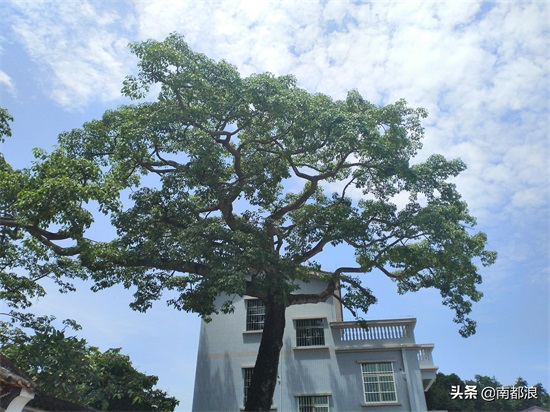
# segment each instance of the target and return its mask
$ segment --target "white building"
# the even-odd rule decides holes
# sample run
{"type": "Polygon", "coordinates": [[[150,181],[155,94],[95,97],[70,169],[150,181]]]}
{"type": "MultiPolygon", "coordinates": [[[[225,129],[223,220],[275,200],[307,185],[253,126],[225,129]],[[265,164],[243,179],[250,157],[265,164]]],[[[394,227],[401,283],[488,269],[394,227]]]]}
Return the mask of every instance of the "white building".
{"type": "MultiPolygon", "coordinates": [[[[272,410],[308,412],[349,411],[426,411],[425,392],[434,381],[437,369],[432,360],[433,344],[416,344],[414,334],[416,320],[412,318],[368,321],[368,328],[364,329],[355,322],[344,322],[340,302],[332,297],[323,303],[289,306],[286,313],[286,325],[279,366],[279,376],[273,399],[272,410]]],[[[194,393],[193,411],[237,411],[244,408],[247,389],[259,346],[263,326],[264,308],[261,300],[245,297],[234,300],[235,312],[228,315],[214,315],[210,323],[202,322],[194,393]]],[[[302,286],[301,293],[321,292],[325,286],[319,279],[302,286]]],[[[227,298],[220,297],[217,302],[220,306],[227,298]]]]}

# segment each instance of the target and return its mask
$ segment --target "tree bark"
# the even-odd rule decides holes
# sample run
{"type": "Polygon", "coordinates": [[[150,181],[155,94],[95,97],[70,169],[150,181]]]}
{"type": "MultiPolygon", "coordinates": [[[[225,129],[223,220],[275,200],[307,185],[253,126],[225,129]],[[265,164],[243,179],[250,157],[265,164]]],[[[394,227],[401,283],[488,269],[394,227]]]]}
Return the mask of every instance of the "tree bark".
{"type": "Polygon", "coordinates": [[[266,309],[266,313],[261,341],[250,385],[248,391],[248,396],[244,411],[262,412],[269,411],[271,407],[275,387],[277,382],[279,358],[283,342],[283,337],[285,326],[285,318],[286,304],[276,301],[273,296],[269,295],[265,301],[266,309]]]}

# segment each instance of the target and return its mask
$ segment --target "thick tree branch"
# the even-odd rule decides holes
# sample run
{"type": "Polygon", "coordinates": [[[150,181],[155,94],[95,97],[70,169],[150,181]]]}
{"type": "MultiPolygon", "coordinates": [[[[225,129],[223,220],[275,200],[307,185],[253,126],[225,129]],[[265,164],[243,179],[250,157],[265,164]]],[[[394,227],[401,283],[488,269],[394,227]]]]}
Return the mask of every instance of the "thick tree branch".
{"type": "Polygon", "coordinates": [[[83,262],[84,265],[91,270],[100,270],[107,266],[114,265],[122,267],[137,268],[141,267],[151,269],[155,269],[200,275],[203,276],[207,276],[209,272],[208,265],[200,263],[184,261],[177,261],[165,259],[151,259],[147,257],[136,257],[125,254],[120,258],[115,258],[111,257],[105,260],[89,262],[83,262]]]}
{"type": "Polygon", "coordinates": [[[342,168],[345,164],[345,161],[352,152],[350,151],[343,155],[338,165],[333,169],[315,176],[310,175],[300,172],[297,166],[293,161],[291,155],[287,159],[290,166],[296,176],[304,179],[310,181],[310,187],[305,191],[293,202],[273,212],[269,217],[270,219],[277,220],[281,218],[291,211],[299,208],[314,194],[318,187],[318,182],[335,176],[342,168]]]}
{"type": "MultiPolygon", "coordinates": [[[[297,263],[303,263],[310,259],[322,251],[325,245],[331,241],[332,240],[328,238],[324,238],[319,241],[316,245],[301,255],[296,259],[295,259],[297,263]]],[[[331,228],[327,228],[327,232],[330,232],[331,228]]]]}
{"type": "Polygon", "coordinates": [[[256,285],[253,281],[247,280],[246,283],[246,287],[245,294],[252,297],[255,297],[265,302],[267,299],[267,294],[261,291],[255,287],[256,285]]]}
{"type": "MultiPolygon", "coordinates": [[[[355,288],[359,290],[363,296],[367,298],[368,300],[372,300],[375,299],[375,298],[369,290],[365,288],[358,282],[352,278],[348,276],[343,275],[340,277],[342,281],[347,283],[351,285],[355,288]]],[[[357,272],[361,272],[362,271],[359,267],[357,271],[357,272]]]]}
{"type": "Polygon", "coordinates": [[[269,216],[268,219],[275,220],[279,220],[288,213],[293,210],[295,210],[302,206],[315,192],[318,186],[317,181],[312,181],[308,189],[301,194],[295,201],[279,209],[278,209],[269,216]]]}
{"type": "Polygon", "coordinates": [[[314,303],[324,302],[331,296],[333,296],[337,286],[339,279],[350,279],[342,273],[361,273],[365,272],[359,267],[340,267],[333,272],[333,274],[327,284],[327,287],[321,293],[305,294],[291,294],[288,302],[288,306],[297,304],[314,303]]]}
{"type": "MultiPolygon", "coordinates": [[[[226,139],[219,141],[226,150],[232,155],[234,160],[233,165],[235,173],[238,178],[239,186],[243,186],[242,185],[246,179],[243,172],[242,168],[241,159],[241,154],[239,149],[234,148],[231,144],[229,137],[226,139]]],[[[235,198],[239,195],[237,194],[235,198]]]]}
{"type": "Polygon", "coordinates": [[[156,146],[155,145],[155,149],[153,153],[162,163],[158,165],[169,166],[171,166],[174,170],[181,167],[183,165],[182,164],[173,160],[165,159],[161,156],[160,152],[156,146]]]}
{"type": "Polygon", "coordinates": [[[18,228],[22,229],[26,231],[33,230],[33,233],[44,237],[50,240],[67,240],[71,236],[64,232],[51,232],[32,225],[23,224],[19,222],[14,218],[4,216],[0,218],[0,226],[4,226],[9,227],[18,228]]]}
{"type": "Polygon", "coordinates": [[[325,290],[319,293],[307,294],[291,294],[288,301],[287,306],[299,304],[313,303],[317,303],[326,301],[329,297],[333,295],[336,288],[336,279],[332,278],[329,282],[325,290]]]}
{"type": "Polygon", "coordinates": [[[401,275],[396,275],[391,272],[383,267],[379,265],[375,266],[387,276],[393,279],[399,279],[403,277],[401,273],[401,275]]]}

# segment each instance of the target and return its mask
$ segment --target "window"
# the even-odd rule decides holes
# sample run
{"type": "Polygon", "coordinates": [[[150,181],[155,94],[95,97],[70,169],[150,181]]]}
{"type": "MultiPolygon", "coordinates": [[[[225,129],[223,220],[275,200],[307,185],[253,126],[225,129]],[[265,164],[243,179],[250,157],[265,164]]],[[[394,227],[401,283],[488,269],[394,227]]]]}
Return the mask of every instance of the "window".
{"type": "Polygon", "coordinates": [[[393,403],[397,402],[395,383],[394,379],[393,364],[390,362],[382,362],[378,363],[361,363],[365,403],[393,403]]]}
{"type": "MultiPolygon", "coordinates": [[[[254,367],[244,367],[243,369],[242,367],[243,379],[243,386],[244,390],[243,397],[243,406],[246,406],[246,404],[248,397],[248,391],[251,383],[253,371],[254,371],[254,367]]],[[[272,409],[275,407],[273,406],[270,408],[272,409]]]]}
{"type": "Polygon", "coordinates": [[[254,368],[244,368],[242,369],[243,373],[244,390],[244,394],[243,405],[246,405],[246,403],[248,395],[248,391],[251,381],[254,368]]]}
{"type": "Polygon", "coordinates": [[[258,299],[245,300],[247,312],[246,317],[246,331],[258,331],[263,330],[265,318],[265,303],[258,299]]]}
{"type": "Polygon", "coordinates": [[[329,412],[329,395],[314,395],[312,396],[298,396],[298,412],[329,412]]]}
{"type": "Polygon", "coordinates": [[[324,332],[324,323],[323,319],[297,319],[296,322],[296,346],[314,346],[325,345],[324,332]]]}

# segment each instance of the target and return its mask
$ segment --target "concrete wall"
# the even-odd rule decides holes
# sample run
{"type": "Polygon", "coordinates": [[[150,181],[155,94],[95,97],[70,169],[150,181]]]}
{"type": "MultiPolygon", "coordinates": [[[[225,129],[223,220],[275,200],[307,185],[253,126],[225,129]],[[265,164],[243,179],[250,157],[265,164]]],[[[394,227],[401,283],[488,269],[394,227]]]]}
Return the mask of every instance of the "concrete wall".
{"type": "MultiPolygon", "coordinates": [[[[286,325],[279,367],[279,381],[274,394],[273,405],[279,411],[297,411],[297,395],[330,394],[330,411],[354,411],[363,410],[371,412],[382,411],[421,411],[426,410],[419,367],[415,349],[407,350],[395,345],[391,348],[367,348],[363,350],[336,351],[329,322],[341,321],[337,317],[335,303],[332,297],[328,302],[288,307],[286,314],[286,325]],[[391,361],[393,365],[398,404],[391,405],[363,407],[363,393],[360,361],[391,361]],[[295,319],[309,317],[324,318],[325,348],[296,348],[295,319]]],[[[243,375],[242,368],[254,366],[262,332],[246,332],[246,300],[238,297],[234,302],[235,310],[233,314],[214,316],[210,323],[202,322],[197,366],[193,407],[193,411],[237,411],[243,407],[243,375]]],[[[303,285],[301,291],[305,293],[318,292],[325,288],[319,280],[303,285]]],[[[221,298],[217,301],[220,305],[228,298],[221,298]]]]}

